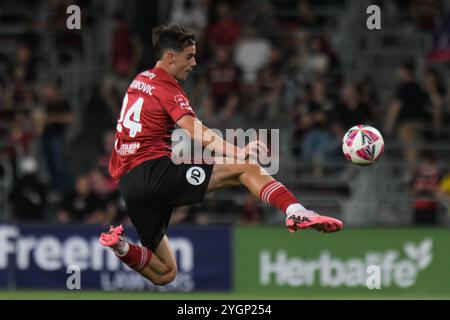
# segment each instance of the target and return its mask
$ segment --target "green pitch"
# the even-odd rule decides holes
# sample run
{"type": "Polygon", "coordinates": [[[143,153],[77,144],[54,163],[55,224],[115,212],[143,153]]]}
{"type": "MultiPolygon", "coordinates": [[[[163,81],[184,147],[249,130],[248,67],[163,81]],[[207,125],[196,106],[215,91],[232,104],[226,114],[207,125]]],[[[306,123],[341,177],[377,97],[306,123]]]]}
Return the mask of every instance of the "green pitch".
{"type": "Polygon", "coordinates": [[[85,290],[63,291],[29,290],[14,291],[0,290],[0,300],[98,300],[231,300],[299,300],[312,299],[316,300],[329,299],[335,300],[382,299],[422,299],[439,300],[443,299],[448,300],[450,296],[442,295],[408,295],[407,293],[403,295],[382,295],[379,291],[369,295],[360,296],[350,295],[306,295],[295,295],[277,294],[255,293],[251,294],[245,293],[218,293],[214,292],[184,293],[160,293],[138,292],[114,292],[92,291],[85,290]]]}

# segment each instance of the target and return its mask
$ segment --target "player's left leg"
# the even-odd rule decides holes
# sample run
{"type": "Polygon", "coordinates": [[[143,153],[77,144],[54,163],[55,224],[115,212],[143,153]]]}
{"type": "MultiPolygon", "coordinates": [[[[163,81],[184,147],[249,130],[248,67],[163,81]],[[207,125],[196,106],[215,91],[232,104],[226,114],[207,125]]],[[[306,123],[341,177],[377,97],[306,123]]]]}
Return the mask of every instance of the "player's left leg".
{"type": "Polygon", "coordinates": [[[169,157],[164,157],[145,162],[140,165],[122,177],[119,184],[121,193],[125,201],[128,215],[137,232],[142,247],[125,241],[122,227],[114,227],[100,236],[100,242],[114,250],[119,259],[153,283],[159,285],[167,284],[175,279],[177,271],[176,261],[166,234],[173,207],[179,203],[199,200],[203,198],[207,183],[213,167],[208,165],[198,166],[174,165],[169,157]],[[200,178],[204,179],[204,183],[198,186],[196,182],[200,178]]]}
{"type": "Polygon", "coordinates": [[[101,234],[99,241],[103,245],[112,249],[118,258],[131,268],[156,285],[164,285],[170,283],[175,279],[177,272],[177,267],[175,258],[169,244],[168,238],[165,234],[154,252],[146,247],[133,244],[125,240],[123,227],[121,225],[117,227],[111,227],[109,231],[101,234]]]}
{"type": "Polygon", "coordinates": [[[164,235],[154,253],[154,259],[150,260],[148,265],[140,272],[142,275],[150,280],[155,284],[159,285],[163,285],[167,284],[171,282],[176,278],[177,272],[177,266],[175,257],[171,248],[169,242],[167,235],[164,235]]]}
{"type": "Polygon", "coordinates": [[[311,228],[325,232],[334,232],[342,229],[343,225],[341,221],[330,217],[319,215],[315,212],[304,208],[293,194],[283,185],[267,174],[267,172],[256,163],[236,164],[228,164],[225,160],[220,164],[215,164],[212,171],[211,178],[208,185],[207,192],[211,192],[223,188],[235,186],[242,184],[256,197],[286,213],[286,225],[289,231],[294,232],[302,229],[311,228]]]}

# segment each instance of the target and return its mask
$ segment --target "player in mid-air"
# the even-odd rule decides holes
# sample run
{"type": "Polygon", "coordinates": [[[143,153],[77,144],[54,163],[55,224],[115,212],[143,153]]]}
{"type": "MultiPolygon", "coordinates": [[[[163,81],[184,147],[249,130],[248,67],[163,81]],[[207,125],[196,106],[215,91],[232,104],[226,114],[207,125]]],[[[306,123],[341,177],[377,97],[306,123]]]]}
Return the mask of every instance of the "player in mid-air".
{"type": "Polygon", "coordinates": [[[334,232],[343,228],[342,222],[336,219],[320,215],[304,208],[289,190],[264,171],[257,162],[247,160],[256,156],[258,152],[267,152],[266,146],[261,141],[254,141],[241,148],[230,144],[218,136],[198,120],[179,81],[185,80],[195,66],[196,41],[193,33],[183,27],[175,25],[162,25],[153,29],[153,42],[158,60],[154,68],[138,74],[128,89],[124,99],[116,130],[116,139],[109,166],[110,173],[119,186],[127,207],[127,211],[132,223],[136,227],[142,246],[132,244],[125,240],[122,226],[111,227],[109,231],[100,235],[101,244],[111,248],[119,259],[156,285],[168,284],[175,279],[177,272],[176,260],[170,246],[166,232],[173,207],[202,202],[205,194],[222,188],[243,185],[256,197],[286,213],[286,227],[292,232],[310,228],[324,232],[334,232]],[[246,161],[223,161],[219,163],[177,164],[172,161],[171,152],[171,134],[176,125],[186,130],[192,139],[217,150],[225,150],[223,156],[246,161]],[[194,129],[198,125],[201,129],[200,137],[194,134],[194,129]],[[201,139],[205,136],[213,137],[213,139],[201,139]]]}

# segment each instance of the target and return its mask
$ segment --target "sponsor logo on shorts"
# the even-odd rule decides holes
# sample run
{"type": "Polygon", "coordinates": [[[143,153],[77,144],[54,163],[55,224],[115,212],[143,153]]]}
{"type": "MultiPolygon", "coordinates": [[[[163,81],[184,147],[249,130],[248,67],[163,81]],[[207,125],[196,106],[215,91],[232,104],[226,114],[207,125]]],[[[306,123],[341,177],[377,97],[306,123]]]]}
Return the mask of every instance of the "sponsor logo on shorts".
{"type": "Polygon", "coordinates": [[[204,169],[200,167],[196,166],[192,167],[186,172],[186,178],[188,182],[192,185],[199,185],[203,183],[205,179],[206,175],[204,169]]]}

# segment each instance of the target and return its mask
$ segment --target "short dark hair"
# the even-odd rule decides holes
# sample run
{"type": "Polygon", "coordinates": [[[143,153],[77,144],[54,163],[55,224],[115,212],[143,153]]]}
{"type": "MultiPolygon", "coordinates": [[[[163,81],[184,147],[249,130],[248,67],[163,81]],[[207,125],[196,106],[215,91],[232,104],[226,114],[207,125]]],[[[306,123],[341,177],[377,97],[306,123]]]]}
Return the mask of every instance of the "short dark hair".
{"type": "Polygon", "coordinates": [[[171,49],[175,50],[179,52],[185,48],[194,45],[196,40],[194,33],[190,30],[181,26],[173,24],[167,25],[162,25],[155,27],[152,31],[152,40],[156,53],[156,57],[160,60],[165,49],[171,49]]]}

